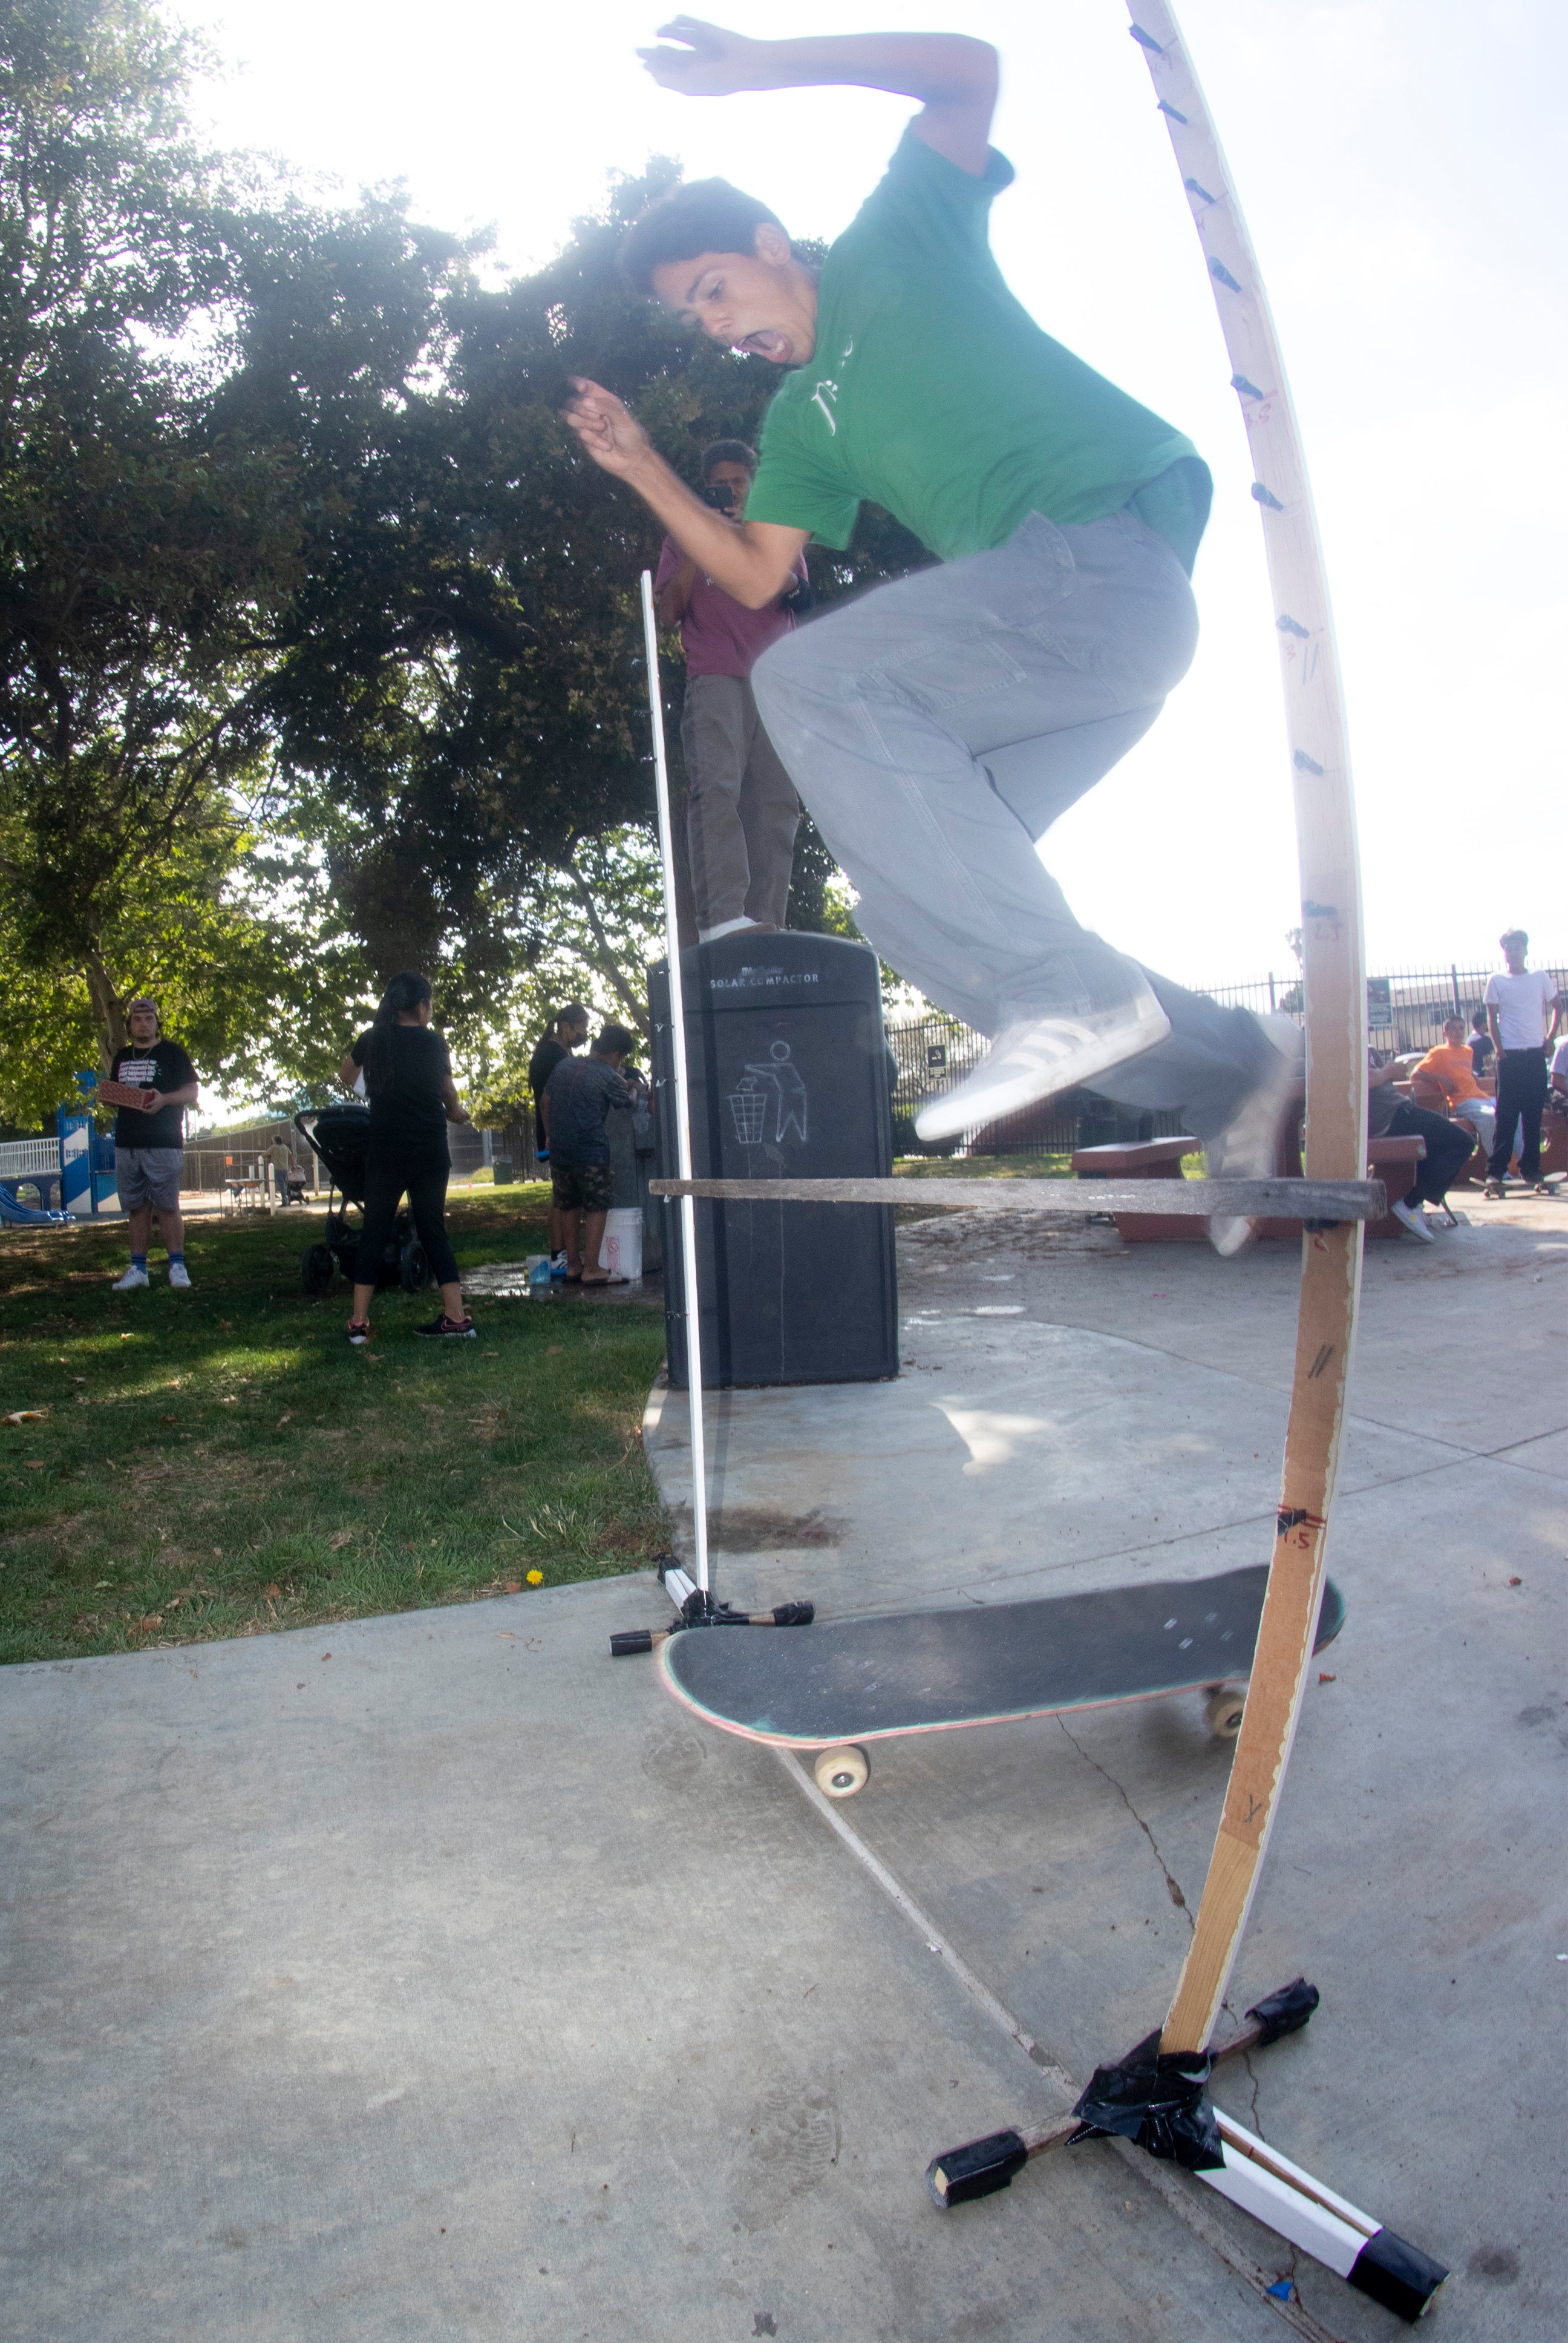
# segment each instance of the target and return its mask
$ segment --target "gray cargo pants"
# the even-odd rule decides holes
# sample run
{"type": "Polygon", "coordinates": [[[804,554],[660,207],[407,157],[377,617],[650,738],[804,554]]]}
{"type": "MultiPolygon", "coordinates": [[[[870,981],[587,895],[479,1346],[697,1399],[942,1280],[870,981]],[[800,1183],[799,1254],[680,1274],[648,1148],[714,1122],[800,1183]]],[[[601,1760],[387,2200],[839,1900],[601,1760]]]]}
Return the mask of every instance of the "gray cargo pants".
{"type": "Polygon", "coordinates": [[[795,788],[759,719],[750,683],[741,678],[699,674],[688,677],[680,738],[689,789],[687,817],[689,861],[699,928],[704,930],[743,916],[779,928],[785,924],[799,807],[795,788]]]}
{"type": "MultiPolygon", "coordinates": [[[[1092,524],[1060,528],[1033,514],[1003,547],[894,581],[814,618],[767,649],[751,679],[764,723],[825,840],[859,893],[856,920],[885,960],[935,1002],[989,1036],[1020,1013],[1107,1008],[1129,997],[1131,962],[1078,923],[1033,842],[1144,734],[1191,660],[1198,630],[1190,582],[1166,542],[1125,510],[1092,524]]],[[[1143,970],[1172,1027],[1161,1043],[1094,1080],[1095,1091],[1132,1106],[1181,1111],[1197,1137],[1214,1137],[1275,1061],[1271,1043],[1250,1011],[1228,1009],[1143,970]]]]}

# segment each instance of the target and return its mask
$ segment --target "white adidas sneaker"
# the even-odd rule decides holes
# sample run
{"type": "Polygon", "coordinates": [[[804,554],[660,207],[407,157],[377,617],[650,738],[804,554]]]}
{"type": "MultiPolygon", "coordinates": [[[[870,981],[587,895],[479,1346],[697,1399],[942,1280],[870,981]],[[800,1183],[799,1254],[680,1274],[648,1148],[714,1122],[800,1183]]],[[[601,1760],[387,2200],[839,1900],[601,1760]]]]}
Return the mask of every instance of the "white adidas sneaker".
{"type": "Polygon", "coordinates": [[[997,1035],[985,1060],[955,1089],[928,1102],[916,1118],[916,1133],[921,1141],[938,1140],[977,1129],[1077,1085],[1092,1082],[1095,1077],[1153,1047],[1171,1031],[1170,1021],[1147,984],[1133,1000],[1107,1010],[1081,1014],[1049,1010],[1010,1022],[997,1035]]]}
{"type": "Polygon", "coordinates": [[[150,1282],[146,1270],[133,1265],[118,1279],[115,1281],[112,1289],[116,1292],[126,1292],[149,1287],[150,1282]]]}

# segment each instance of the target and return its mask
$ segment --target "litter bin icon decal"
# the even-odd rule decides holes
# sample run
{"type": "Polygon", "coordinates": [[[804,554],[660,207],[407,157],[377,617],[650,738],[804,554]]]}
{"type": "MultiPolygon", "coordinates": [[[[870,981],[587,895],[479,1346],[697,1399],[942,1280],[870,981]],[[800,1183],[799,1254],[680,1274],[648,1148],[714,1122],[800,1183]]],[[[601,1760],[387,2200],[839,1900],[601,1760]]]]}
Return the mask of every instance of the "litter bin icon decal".
{"type": "Polygon", "coordinates": [[[728,1102],[739,1144],[748,1147],[759,1145],[763,1141],[768,1099],[765,1092],[756,1086],[749,1072],[736,1091],[729,1095],[728,1102]]]}
{"type": "Polygon", "coordinates": [[[775,1146],[792,1137],[803,1144],[808,1141],[809,1098],[805,1081],[792,1061],[789,1042],[778,1039],[771,1043],[767,1063],[749,1063],[736,1091],[727,1099],[739,1144],[754,1147],[770,1140],[775,1146]]]}

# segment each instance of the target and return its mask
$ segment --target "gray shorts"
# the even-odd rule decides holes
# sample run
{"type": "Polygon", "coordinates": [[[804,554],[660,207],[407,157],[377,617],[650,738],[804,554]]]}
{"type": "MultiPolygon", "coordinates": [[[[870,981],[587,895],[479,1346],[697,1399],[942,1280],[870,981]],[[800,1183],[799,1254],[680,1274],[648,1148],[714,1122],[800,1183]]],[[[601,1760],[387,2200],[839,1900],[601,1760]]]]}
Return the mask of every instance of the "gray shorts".
{"type": "Polygon", "coordinates": [[[160,1211],[178,1212],[184,1154],[183,1148],[116,1148],[116,1191],[121,1206],[129,1212],[147,1203],[160,1211]]]}

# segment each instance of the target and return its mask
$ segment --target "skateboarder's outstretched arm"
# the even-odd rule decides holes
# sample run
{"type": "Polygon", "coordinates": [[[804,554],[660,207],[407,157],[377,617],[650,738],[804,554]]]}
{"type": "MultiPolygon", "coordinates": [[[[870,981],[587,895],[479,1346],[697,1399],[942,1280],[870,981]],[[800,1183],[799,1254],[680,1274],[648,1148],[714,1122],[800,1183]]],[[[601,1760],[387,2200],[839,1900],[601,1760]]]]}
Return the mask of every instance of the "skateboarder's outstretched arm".
{"type": "Polygon", "coordinates": [[[912,126],[922,142],[975,176],[986,170],[990,127],[998,90],[998,55],[989,44],[960,35],[882,33],[758,41],[683,14],[659,28],[661,41],[679,44],[638,51],[652,76],[667,88],[699,97],[797,86],[849,85],[869,87],[920,99],[924,109],[912,126]]]}
{"type": "MultiPolygon", "coordinates": [[[[923,108],[911,127],[922,143],[972,177],[985,175],[998,77],[998,55],[988,45],[959,35],[886,34],[757,42],[691,17],[678,16],[660,30],[678,45],[641,52],[651,74],[667,87],[699,96],[800,85],[849,85],[879,88],[919,98],[923,108]]],[[[565,414],[586,454],[639,494],[684,551],[724,590],[748,608],[763,608],[788,588],[810,530],[753,519],[736,526],[700,502],[652,447],[640,425],[613,392],[588,379],[574,378],[574,397],[565,414]]],[[[708,251],[657,269],[651,290],[717,341],[786,367],[804,364],[815,352],[816,276],[794,258],[789,236],[769,214],[747,233],[751,251],[708,251]]]]}

